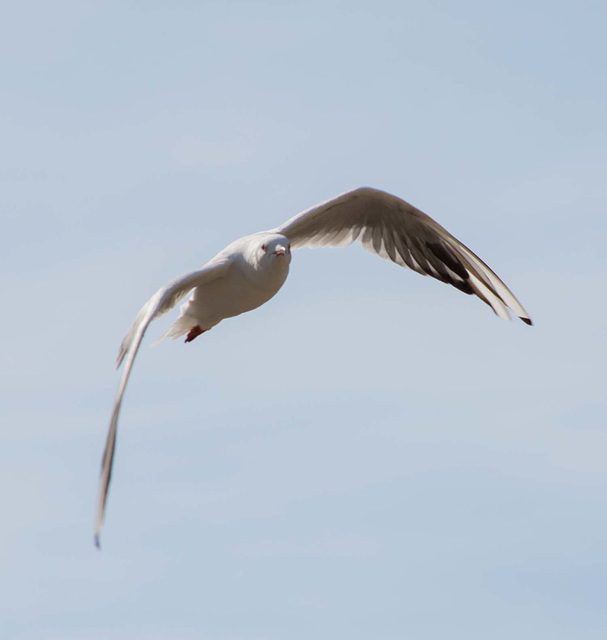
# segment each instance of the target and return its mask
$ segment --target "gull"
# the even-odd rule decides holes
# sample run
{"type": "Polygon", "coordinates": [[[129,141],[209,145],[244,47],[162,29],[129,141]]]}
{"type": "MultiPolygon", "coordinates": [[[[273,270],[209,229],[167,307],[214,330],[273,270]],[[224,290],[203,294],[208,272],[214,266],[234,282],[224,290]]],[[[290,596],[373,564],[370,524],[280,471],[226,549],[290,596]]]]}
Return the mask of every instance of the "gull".
{"type": "Polygon", "coordinates": [[[190,342],[225,319],[253,310],[271,299],[283,285],[288,275],[292,249],[307,247],[343,247],[359,240],[365,249],[401,266],[451,285],[467,294],[473,294],[489,305],[500,318],[510,319],[509,309],[526,324],[532,325],[529,315],[500,278],[475,254],[429,216],[402,199],[378,189],[362,187],[335,197],[295,216],[277,228],[248,235],[231,243],[200,269],[176,279],[158,290],[141,308],[120,347],[117,358],[118,368],[124,361],[124,368],[115,399],[102,461],[95,529],[95,544],[99,546],[115,450],[119,414],[125,389],[141,342],[150,323],[170,310],[189,293],[189,298],[181,307],[179,317],[160,339],[186,336],[185,343],[190,342]]]}

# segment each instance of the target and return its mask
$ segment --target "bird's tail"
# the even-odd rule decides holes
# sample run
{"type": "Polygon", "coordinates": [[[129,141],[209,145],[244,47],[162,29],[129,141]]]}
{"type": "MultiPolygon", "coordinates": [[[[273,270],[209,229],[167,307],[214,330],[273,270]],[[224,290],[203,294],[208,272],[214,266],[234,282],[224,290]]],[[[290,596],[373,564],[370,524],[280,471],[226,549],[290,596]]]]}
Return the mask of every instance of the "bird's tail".
{"type": "Polygon", "coordinates": [[[181,315],[168,329],[152,346],[155,346],[165,339],[168,338],[176,339],[185,334],[198,325],[198,320],[188,315],[181,315]]]}

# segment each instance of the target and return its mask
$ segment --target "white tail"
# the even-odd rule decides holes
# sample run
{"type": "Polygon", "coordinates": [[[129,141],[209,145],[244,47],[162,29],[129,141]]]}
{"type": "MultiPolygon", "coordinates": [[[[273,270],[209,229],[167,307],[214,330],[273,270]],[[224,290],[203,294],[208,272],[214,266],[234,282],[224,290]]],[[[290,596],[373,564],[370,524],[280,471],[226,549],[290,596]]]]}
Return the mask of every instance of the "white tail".
{"type": "Polygon", "coordinates": [[[165,339],[168,338],[176,339],[185,334],[198,325],[198,321],[190,316],[186,315],[181,315],[168,329],[152,346],[155,346],[165,339]]]}

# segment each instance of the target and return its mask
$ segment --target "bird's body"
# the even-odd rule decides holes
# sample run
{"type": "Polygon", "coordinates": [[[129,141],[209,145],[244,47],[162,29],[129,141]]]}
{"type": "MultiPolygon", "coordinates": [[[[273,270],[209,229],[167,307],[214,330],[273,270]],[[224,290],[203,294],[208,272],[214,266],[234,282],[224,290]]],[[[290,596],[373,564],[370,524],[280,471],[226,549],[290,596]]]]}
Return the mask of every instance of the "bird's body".
{"type": "Polygon", "coordinates": [[[204,332],[209,330],[224,319],[236,316],[259,307],[273,297],[285,282],[288,274],[291,257],[290,244],[287,238],[279,234],[265,232],[243,237],[231,244],[213,259],[209,265],[216,261],[228,260],[230,264],[229,268],[223,276],[205,282],[194,288],[187,302],[182,305],[179,318],[168,330],[163,337],[177,338],[197,326],[204,332]],[[265,260],[261,260],[257,250],[260,243],[268,248],[263,252],[265,260]],[[278,250],[279,255],[275,255],[275,247],[281,247],[284,251],[278,250]]]}
{"type": "Polygon", "coordinates": [[[272,298],[282,287],[288,275],[292,248],[320,246],[344,246],[358,239],[367,250],[399,265],[449,284],[468,294],[474,294],[490,306],[498,316],[509,320],[509,308],[526,323],[531,324],[528,314],[497,275],[473,253],[431,218],[400,198],[372,188],[361,188],[344,194],[297,215],[276,229],[243,237],[230,244],[201,269],[181,277],[158,290],[141,309],[121,345],[118,356],[118,365],[125,364],[113,410],[102,463],[96,530],[96,540],[98,544],[114,457],[118,418],[124,392],[137,352],[146,329],[153,320],[171,309],[190,292],[177,320],[162,337],[178,337],[187,333],[187,343],[223,320],[257,308],[272,298]]]}

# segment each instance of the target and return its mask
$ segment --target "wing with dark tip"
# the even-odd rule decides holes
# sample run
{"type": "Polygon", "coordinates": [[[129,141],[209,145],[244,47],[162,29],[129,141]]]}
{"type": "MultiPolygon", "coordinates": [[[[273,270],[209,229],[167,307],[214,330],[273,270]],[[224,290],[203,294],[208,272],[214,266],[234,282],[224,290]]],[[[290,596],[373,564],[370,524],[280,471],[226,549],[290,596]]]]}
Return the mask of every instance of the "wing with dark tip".
{"type": "Polygon", "coordinates": [[[230,259],[214,259],[202,269],[179,278],[158,290],[140,310],[120,347],[117,359],[118,368],[124,360],[125,364],[115,400],[102,460],[95,530],[95,543],[99,548],[100,540],[100,532],[103,522],[113,463],[116,441],[118,418],[124,393],[136,355],[146,330],[151,322],[170,310],[194,288],[212,280],[226,276],[232,263],[230,259]]]}
{"type": "Polygon", "coordinates": [[[430,217],[400,198],[379,190],[363,187],[341,195],[297,215],[276,230],[290,239],[292,248],[311,247],[341,247],[358,240],[367,250],[395,263],[453,286],[467,294],[474,294],[490,306],[499,317],[510,320],[509,309],[525,323],[532,325],[529,315],[500,278],[475,254],[430,217]]]}

